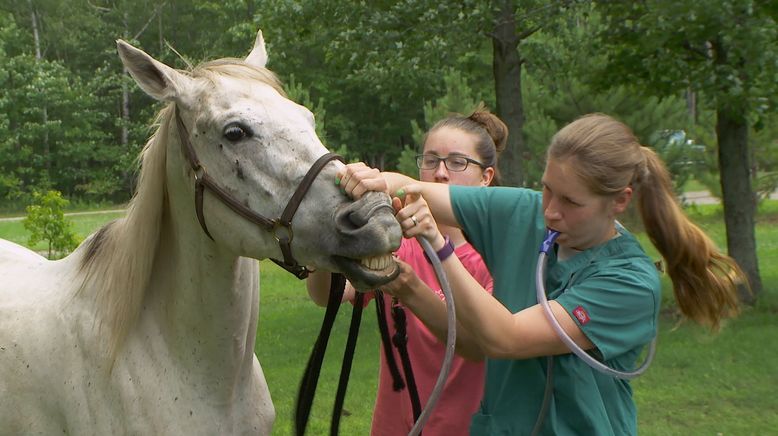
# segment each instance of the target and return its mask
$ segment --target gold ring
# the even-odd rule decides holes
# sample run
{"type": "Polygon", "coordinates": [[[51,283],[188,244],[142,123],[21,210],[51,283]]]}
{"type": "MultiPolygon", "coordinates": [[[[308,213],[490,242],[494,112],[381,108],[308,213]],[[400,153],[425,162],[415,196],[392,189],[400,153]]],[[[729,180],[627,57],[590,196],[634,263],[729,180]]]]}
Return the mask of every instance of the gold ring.
{"type": "Polygon", "coordinates": [[[418,220],[417,219],[414,214],[409,218],[413,221],[414,225],[415,226],[419,224],[418,220]]]}

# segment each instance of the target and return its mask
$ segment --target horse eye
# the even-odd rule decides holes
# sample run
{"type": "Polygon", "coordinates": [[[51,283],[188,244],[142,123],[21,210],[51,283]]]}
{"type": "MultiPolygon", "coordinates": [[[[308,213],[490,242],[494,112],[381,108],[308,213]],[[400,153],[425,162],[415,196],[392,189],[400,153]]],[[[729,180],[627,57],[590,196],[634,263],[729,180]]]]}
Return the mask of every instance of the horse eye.
{"type": "Polygon", "coordinates": [[[226,127],[224,131],[224,137],[231,142],[235,142],[245,138],[250,135],[249,134],[248,130],[241,126],[236,124],[233,124],[226,127]]]}

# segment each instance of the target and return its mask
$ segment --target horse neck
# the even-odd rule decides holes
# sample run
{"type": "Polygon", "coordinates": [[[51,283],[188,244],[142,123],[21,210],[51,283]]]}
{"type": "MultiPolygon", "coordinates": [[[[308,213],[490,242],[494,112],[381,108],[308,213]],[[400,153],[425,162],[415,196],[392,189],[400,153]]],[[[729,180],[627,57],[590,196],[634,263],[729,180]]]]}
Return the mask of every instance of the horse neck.
{"type": "MultiPolygon", "coordinates": [[[[141,322],[154,323],[170,348],[174,358],[197,363],[198,368],[216,368],[233,373],[241,367],[249,369],[252,362],[258,316],[259,280],[257,260],[242,258],[230,253],[208,238],[198,224],[194,211],[190,179],[170,180],[171,174],[181,174],[180,170],[168,171],[167,191],[168,199],[162,218],[159,243],[149,283],[148,304],[144,305],[141,322]],[[209,361],[219,361],[214,366],[203,364],[209,361]]],[[[178,143],[168,147],[168,168],[175,168],[185,164],[180,154],[175,152],[178,143]]]]}

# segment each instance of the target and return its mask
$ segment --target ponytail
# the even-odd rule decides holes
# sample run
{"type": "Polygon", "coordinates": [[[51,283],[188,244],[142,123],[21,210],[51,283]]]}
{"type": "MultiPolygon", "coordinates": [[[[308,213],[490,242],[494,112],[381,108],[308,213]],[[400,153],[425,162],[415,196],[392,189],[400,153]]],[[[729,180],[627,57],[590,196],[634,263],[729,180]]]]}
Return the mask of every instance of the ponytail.
{"type": "Polygon", "coordinates": [[[641,217],[648,236],[667,264],[666,270],[672,282],[675,297],[682,314],[700,324],[718,330],[722,319],[739,314],[738,286],[749,286],[745,274],[733,259],[719,251],[711,239],[683,213],[673,193],[670,175],[661,160],[652,149],[641,146],[628,126],[609,116],[602,114],[588,114],[564,127],[555,135],[548,150],[548,159],[576,159],[575,171],[593,193],[605,196],[615,195],[632,186],[641,217]]]}
{"type": "Polygon", "coordinates": [[[709,237],[682,212],[673,192],[670,176],[665,166],[653,150],[641,146],[646,165],[638,168],[636,180],[638,209],[650,240],[665,260],[667,273],[672,282],[675,298],[681,311],[685,316],[702,325],[718,330],[721,319],[737,315],[739,311],[738,285],[747,284],[744,273],[733,259],[719,251],[709,237]]]}

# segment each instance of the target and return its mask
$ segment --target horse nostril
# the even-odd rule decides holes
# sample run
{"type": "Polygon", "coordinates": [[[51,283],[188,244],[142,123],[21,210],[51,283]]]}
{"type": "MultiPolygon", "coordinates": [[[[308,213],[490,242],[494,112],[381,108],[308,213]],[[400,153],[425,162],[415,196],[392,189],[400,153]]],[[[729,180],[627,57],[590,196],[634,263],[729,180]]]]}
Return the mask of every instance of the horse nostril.
{"type": "Polygon", "coordinates": [[[344,210],[338,211],[335,216],[336,227],[341,231],[355,230],[365,225],[366,225],[366,221],[358,217],[358,215],[352,210],[347,209],[349,208],[344,208],[344,210]]]}
{"type": "MultiPolygon", "coordinates": [[[[336,224],[338,229],[343,232],[347,232],[361,229],[370,225],[372,220],[376,219],[377,217],[385,215],[394,219],[394,211],[388,201],[377,201],[374,196],[372,200],[368,200],[364,197],[354,202],[342,205],[340,210],[336,211],[335,218],[336,224]]],[[[379,224],[377,221],[376,224],[385,225],[384,223],[379,224]]]]}

